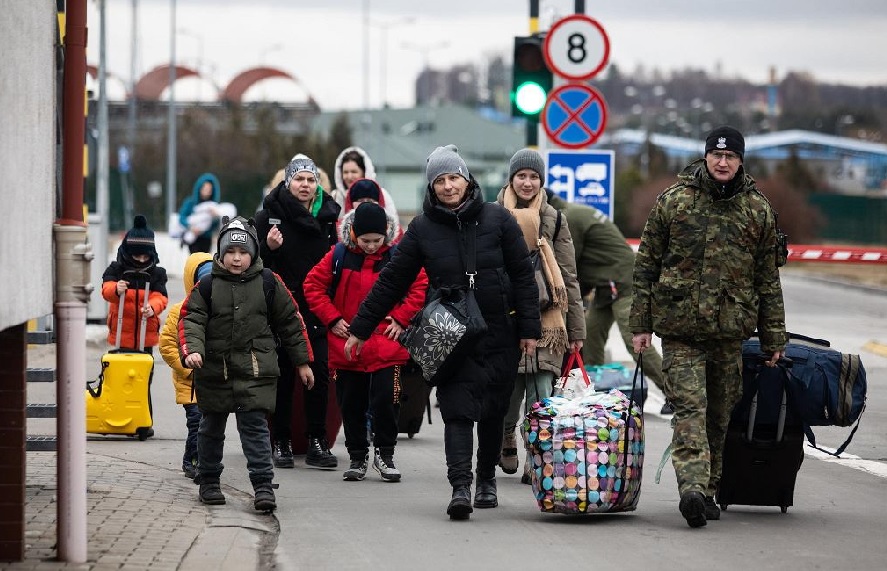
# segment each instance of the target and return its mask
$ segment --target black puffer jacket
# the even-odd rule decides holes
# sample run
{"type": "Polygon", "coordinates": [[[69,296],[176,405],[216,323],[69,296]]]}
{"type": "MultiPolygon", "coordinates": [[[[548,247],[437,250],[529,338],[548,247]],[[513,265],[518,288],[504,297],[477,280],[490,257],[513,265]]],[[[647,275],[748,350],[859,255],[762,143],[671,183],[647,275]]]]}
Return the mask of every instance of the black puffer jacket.
{"type": "Polygon", "coordinates": [[[302,289],[302,285],[308,273],[323,257],[337,241],[336,224],[341,207],[329,195],[322,191],[322,202],[316,218],[297,201],[282,182],[265,197],[262,210],[256,215],[256,227],[259,239],[261,257],[265,265],[280,276],[297,301],[299,310],[303,317],[310,337],[326,334],[326,328],[310,311],[302,289]],[[283,246],[273,251],[268,247],[266,239],[271,227],[270,219],[281,220],[277,225],[283,235],[283,246]]]}
{"type": "Polygon", "coordinates": [[[375,327],[405,295],[421,268],[425,268],[432,290],[444,286],[465,286],[467,282],[459,241],[466,234],[459,229],[477,222],[476,248],[477,252],[476,300],[490,328],[487,340],[498,346],[516,343],[515,337],[539,339],[541,332],[538,295],[526,245],[519,226],[511,214],[498,204],[483,202],[481,190],[472,177],[468,189],[469,197],[458,211],[449,210],[438,203],[432,189],[428,187],[422,213],[412,220],[393,257],[383,271],[350,326],[351,333],[361,339],[367,339],[375,327]],[[512,331],[503,331],[502,327],[511,327],[512,331]]]}

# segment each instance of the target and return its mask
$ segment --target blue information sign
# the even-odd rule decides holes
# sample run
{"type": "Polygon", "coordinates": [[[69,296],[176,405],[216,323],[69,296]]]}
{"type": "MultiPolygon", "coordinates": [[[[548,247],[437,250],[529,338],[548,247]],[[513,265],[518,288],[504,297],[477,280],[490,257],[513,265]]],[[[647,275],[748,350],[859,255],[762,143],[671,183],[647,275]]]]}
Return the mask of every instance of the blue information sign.
{"type": "Polygon", "coordinates": [[[580,151],[560,150],[549,150],[546,154],[548,173],[545,187],[567,201],[592,206],[600,210],[612,220],[613,216],[613,198],[614,152],[607,150],[584,150],[580,151]]]}

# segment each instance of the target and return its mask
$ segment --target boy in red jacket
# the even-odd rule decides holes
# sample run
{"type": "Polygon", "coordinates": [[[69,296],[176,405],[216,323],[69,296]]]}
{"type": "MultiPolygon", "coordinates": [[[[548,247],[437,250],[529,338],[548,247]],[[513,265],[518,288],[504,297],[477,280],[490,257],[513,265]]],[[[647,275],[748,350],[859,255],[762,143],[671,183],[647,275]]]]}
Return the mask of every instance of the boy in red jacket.
{"type": "Polygon", "coordinates": [[[373,421],[374,468],[385,481],[398,482],[402,476],[392,460],[397,439],[401,366],[407,362],[409,356],[397,339],[412,317],[423,307],[428,280],[422,271],[404,299],[375,330],[358,357],[352,360],[346,360],[344,345],[350,334],[348,325],[392,254],[391,244],[393,228],[383,208],[372,202],[359,204],[352,219],[343,219],[342,236],[346,239],[330,251],[308,274],[304,283],[304,294],[311,310],[328,327],[329,367],[336,375],[337,395],[343,419],[346,446],[351,462],[343,477],[346,481],[364,480],[369,460],[369,445],[366,426],[366,411],[371,410],[373,421]]]}

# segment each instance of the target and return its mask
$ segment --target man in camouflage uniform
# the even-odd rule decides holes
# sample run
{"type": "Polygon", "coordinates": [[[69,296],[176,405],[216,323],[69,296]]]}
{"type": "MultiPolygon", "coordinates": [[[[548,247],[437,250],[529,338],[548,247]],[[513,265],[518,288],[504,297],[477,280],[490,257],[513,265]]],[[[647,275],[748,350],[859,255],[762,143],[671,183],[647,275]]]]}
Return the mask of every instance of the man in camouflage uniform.
{"type": "Polygon", "coordinates": [[[767,365],[774,366],[783,353],[787,339],[781,286],[777,264],[777,233],[775,215],[765,197],[756,188],[754,179],[743,171],[744,138],[737,130],[727,126],[714,129],[705,140],[705,157],[690,164],[679,175],[678,182],[660,194],[646,222],[634,268],[634,295],[630,319],[635,352],[649,348],[653,331],[662,338],[664,391],[674,409],[672,455],[680,496],[680,511],[691,527],[703,527],[708,519],[718,519],[720,514],[714,498],[720,479],[723,448],[731,411],[742,395],[741,342],[758,329],[762,351],[772,356],[767,365]]]}

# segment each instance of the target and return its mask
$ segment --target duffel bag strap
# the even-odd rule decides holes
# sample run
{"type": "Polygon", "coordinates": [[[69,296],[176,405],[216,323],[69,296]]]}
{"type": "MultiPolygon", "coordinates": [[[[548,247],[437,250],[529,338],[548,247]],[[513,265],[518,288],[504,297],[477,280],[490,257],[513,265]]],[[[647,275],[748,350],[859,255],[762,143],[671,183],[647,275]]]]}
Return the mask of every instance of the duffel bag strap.
{"type": "Polygon", "coordinates": [[[858,429],[861,421],[862,414],[865,409],[865,402],[861,411],[852,430],[846,440],[833,452],[817,446],[815,436],[810,426],[805,424],[804,427],[804,433],[808,441],[810,447],[835,457],[839,457],[845,450],[851,441],[858,429]]]}

